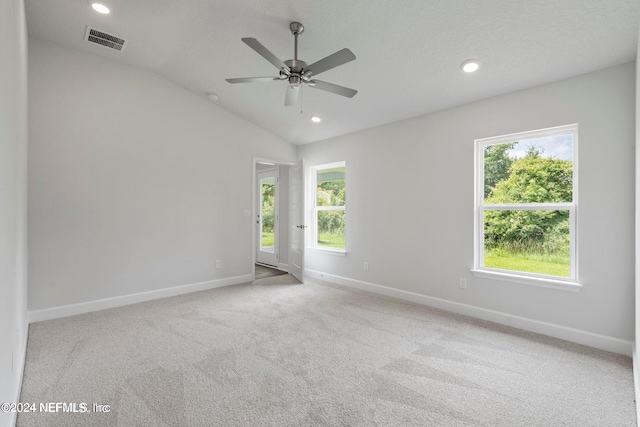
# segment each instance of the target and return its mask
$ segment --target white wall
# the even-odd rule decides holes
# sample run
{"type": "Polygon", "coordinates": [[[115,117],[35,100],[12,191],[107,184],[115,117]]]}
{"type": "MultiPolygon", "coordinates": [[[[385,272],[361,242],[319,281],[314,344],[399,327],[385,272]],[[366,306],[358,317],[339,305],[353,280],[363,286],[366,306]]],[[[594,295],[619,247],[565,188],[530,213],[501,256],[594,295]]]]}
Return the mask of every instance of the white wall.
{"type": "Polygon", "coordinates": [[[253,156],[295,160],[295,147],[155,74],[40,40],[29,39],[30,184],[29,189],[30,262],[29,311],[250,274],[252,270],[252,218],[243,217],[243,211],[252,207],[253,156]],[[223,268],[214,269],[218,258],[223,268]]]}
{"type": "Polygon", "coordinates": [[[308,166],[345,160],[347,167],[347,257],[340,257],[307,251],[306,268],[316,271],[438,298],[628,341],[633,340],[634,226],[634,138],[635,67],[630,63],[601,71],[411,119],[300,147],[297,156],[305,159],[308,166]],[[579,293],[477,278],[468,271],[473,265],[474,161],[474,139],[549,127],[579,122],[579,275],[584,287],[579,293]],[[459,277],[468,279],[468,290],[458,289],[459,277]],[[370,262],[370,272],[363,271],[363,261],[370,262]]]}
{"type": "MultiPolygon", "coordinates": [[[[0,313],[0,402],[17,402],[23,363],[27,329],[26,290],[26,224],[27,178],[26,174],[27,144],[27,45],[23,0],[0,1],[0,237],[0,313]]],[[[0,412],[0,426],[13,425],[14,414],[0,412]]]]}

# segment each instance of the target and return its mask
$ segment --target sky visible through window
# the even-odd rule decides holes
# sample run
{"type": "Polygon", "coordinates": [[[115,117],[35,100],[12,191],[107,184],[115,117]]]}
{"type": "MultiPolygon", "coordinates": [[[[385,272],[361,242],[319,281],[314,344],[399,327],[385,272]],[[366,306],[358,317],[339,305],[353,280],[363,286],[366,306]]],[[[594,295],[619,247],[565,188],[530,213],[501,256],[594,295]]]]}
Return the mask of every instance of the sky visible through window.
{"type": "Polygon", "coordinates": [[[545,158],[550,157],[557,159],[573,161],[573,134],[564,134],[562,135],[558,135],[528,139],[523,139],[516,144],[513,149],[509,150],[509,156],[514,159],[524,157],[531,146],[535,146],[540,149],[542,149],[541,156],[545,158]]]}

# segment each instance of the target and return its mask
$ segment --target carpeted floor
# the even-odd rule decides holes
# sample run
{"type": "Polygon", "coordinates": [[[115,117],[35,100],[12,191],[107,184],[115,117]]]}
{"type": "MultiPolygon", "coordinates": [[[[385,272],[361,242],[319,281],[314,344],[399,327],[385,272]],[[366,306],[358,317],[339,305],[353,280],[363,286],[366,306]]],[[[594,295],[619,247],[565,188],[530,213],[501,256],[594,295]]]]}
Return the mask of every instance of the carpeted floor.
{"type": "Polygon", "coordinates": [[[21,401],[80,403],[111,405],[109,413],[19,413],[17,426],[475,426],[636,426],[631,358],[621,356],[384,297],[316,282],[300,285],[288,274],[254,282],[40,323],[31,324],[21,401]]]}

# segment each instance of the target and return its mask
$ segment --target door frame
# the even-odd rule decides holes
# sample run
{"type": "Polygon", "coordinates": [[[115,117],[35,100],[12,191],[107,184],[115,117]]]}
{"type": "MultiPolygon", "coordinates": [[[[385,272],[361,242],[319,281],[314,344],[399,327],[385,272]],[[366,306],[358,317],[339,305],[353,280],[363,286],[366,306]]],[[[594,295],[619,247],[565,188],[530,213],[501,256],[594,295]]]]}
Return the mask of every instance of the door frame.
{"type": "MultiPolygon", "coordinates": [[[[255,271],[257,247],[256,219],[258,213],[257,198],[258,194],[257,177],[257,165],[266,163],[275,166],[292,166],[295,162],[269,158],[259,157],[254,156],[252,160],[252,170],[251,189],[252,207],[251,211],[252,245],[251,268],[252,280],[255,280],[255,271]]],[[[289,224],[286,225],[288,228],[289,224]]],[[[287,244],[288,249],[289,244],[287,244]]]]}

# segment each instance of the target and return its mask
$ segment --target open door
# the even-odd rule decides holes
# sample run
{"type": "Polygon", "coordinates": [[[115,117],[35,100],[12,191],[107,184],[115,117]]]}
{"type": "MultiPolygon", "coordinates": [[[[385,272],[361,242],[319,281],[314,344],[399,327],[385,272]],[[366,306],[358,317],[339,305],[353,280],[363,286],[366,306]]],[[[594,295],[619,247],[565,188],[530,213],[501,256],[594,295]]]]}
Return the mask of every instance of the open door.
{"type": "Polygon", "coordinates": [[[277,169],[257,173],[258,197],[258,205],[259,209],[258,218],[257,247],[256,262],[277,267],[279,263],[279,251],[278,247],[279,237],[279,172],[277,169]]]}
{"type": "Polygon", "coordinates": [[[289,194],[290,216],[289,215],[290,231],[289,266],[289,272],[303,284],[305,235],[304,214],[304,160],[302,159],[290,167],[289,184],[289,194]]]}

